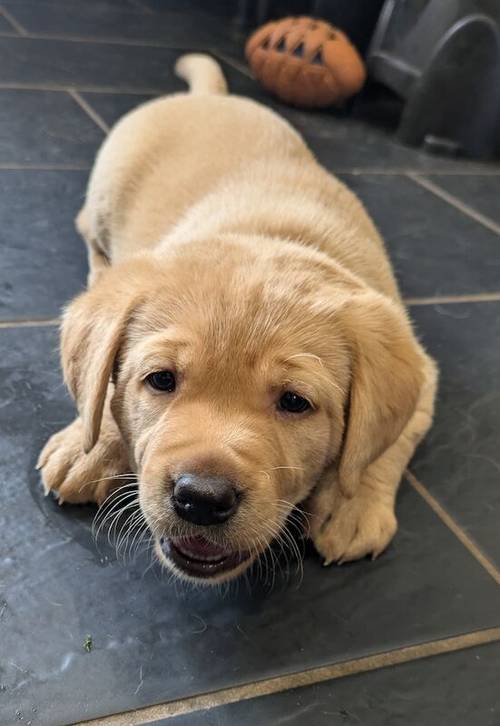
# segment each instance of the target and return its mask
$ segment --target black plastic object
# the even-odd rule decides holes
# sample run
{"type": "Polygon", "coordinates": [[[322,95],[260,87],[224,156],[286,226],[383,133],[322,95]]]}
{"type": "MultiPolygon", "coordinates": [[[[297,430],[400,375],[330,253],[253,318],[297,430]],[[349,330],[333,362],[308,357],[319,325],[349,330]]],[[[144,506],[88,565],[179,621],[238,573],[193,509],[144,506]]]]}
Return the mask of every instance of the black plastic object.
{"type": "Polygon", "coordinates": [[[498,156],[500,148],[500,0],[386,0],[376,28],[368,55],[369,75],[392,89],[406,101],[397,133],[403,142],[413,146],[423,146],[431,150],[451,154],[462,154],[477,158],[490,158],[498,156]]]}

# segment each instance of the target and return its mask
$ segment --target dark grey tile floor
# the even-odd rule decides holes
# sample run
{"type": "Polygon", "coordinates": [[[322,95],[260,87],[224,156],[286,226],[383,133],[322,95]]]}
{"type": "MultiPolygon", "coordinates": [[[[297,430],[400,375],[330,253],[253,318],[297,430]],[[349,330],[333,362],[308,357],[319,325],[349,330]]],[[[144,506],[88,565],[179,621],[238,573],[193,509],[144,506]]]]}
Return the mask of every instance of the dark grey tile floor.
{"type": "Polygon", "coordinates": [[[170,719],[155,722],[156,726],[252,726],[256,724],[286,724],[290,726],[341,726],[362,724],[368,726],[423,726],[427,724],[464,723],[464,713],[472,714],[470,725],[497,726],[500,718],[500,709],[498,701],[498,667],[500,656],[500,645],[497,643],[389,668],[340,680],[334,680],[259,698],[252,702],[243,701],[170,719]],[[415,708],[409,710],[408,703],[415,704],[415,708]],[[450,673],[454,673],[454,680],[449,679],[450,673]]]}
{"type": "Polygon", "coordinates": [[[8,164],[23,164],[37,166],[80,166],[87,167],[94,156],[96,147],[102,141],[103,133],[90,118],[86,117],[77,103],[68,93],[53,91],[6,89],[0,91],[0,166],[8,164]]]}
{"type": "Polygon", "coordinates": [[[307,112],[285,107],[267,97],[241,65],[241,53],[228,25],[228,0],[208,10],[208,3],[156,0],[6,0],[0,8],[0,696],[0,723],[51,726],[118,714],[116,724],[144,723],[184,709],[170,702],[202,694],[201,711],[162,721],[192,726],[199,724],[327,724],[495,726],[500,722],[498,691],[500,660],[500,376],[500,166],[429,156],[398,144],[393,135],[394,98],[368,90],[347,113],[307,112]],[[411,465],[419,487],[404,481],[398,503],[400,530],[391,547],[379,560],[325,570],[307,546],[302,580],[291,563],[272,587],[255,576],[252,590],[235,586],[225,593],[185,590],[149,567],[147,552],[122,563],[104,539],[97,549],[91,535],[92,507],[62,508],[42,496],[33,464],[47,436],[71,420],[74,411],[62,385],[58,366],[56,318],[62,305],[86,284],[85,250],[73,227],[94,155],[104,135],[101,129],[156,93],[182,90],[171,69],[181,50],[204,48],[221,54],[231,89],[262,101],[286,116],[305,136],[322,163],[358,192],[383,232],[419,334],[440,364],[442,376],[435,426],[411,465]],[[297,674],[325,667],[328,673],[297,689],[297,674]],[[241,692],[260,694],[256,681],[280,692],[239,702],[241,692]],[[409,663],[400,663],[404,648],[414,649],[409,663]],[[374,658],[374,670],[362,672],[366,658],[374,658]],[[82,647],[87,634],[93,636],[91,653],[82,647]]]}
{"type": "Polygon", "coordinates": [[[6,18],[2,15],[0,15],[0,33],[5,34],[15,34],[16,32],[15,30],[6,18]]]}
{"type": "Polygon", "coordinates": [[[74,218],[83,200],[88,172],[78,171],[0,169],[1,260],[0,275],[0,315],[3,320],[29,319],[33,320],[57,317],[63,302],[82,290],[85,279],[86,253],[74,227],[74,218]]]}
{"type": "Polygon", "coordinates": [[[139,6],[127,8],[116,3],[111,4],[104,2],[73,2],[70,12],[61,12],[60,2],[54,3],[35,0],[21,2],[6,0],[3,7],[13,15],[21,26],[29,32],[42,35],[59,36],[126,41],[132,41],[165,43],[165,39],[170,39],[170,44],[179,47],[208,47],[212,44],[222,47],[228,44],[227,37],[221,30],[221,23],[208,14],[204,14],[202,22],[193,22],[192,14],[179,11],[182,7],[180,3],[167,12],[159,14],[142,12],[139,6]]]}
{"type": "Polygon", "coordinates": [[[286,724],[290,726],[302,726],[307,723],[316,726],[343,726],[347,724],[373,726],[422,726],[426,724],[463,723],[464,713],[471,714],[470,725],[498,726],[500,711],[497,694],[500,644],[493,644],[394,667],[381,669],[373,673],[365,673],[340,680],[333,680],[307,687],[258,698],[251,702],[243,701],[155,722],[156,726],[253,726],[257,724],[286,724]],[[414,709],[408,709],[408,703],[416,704],[414,709]]]}

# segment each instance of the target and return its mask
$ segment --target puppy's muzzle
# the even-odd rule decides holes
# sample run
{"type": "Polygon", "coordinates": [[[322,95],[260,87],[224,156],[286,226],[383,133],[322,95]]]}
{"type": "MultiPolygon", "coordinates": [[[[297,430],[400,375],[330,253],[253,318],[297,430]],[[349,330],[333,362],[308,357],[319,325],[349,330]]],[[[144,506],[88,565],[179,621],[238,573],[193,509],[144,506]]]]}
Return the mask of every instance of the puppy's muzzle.
{"type": "Polygon", "coordinates": [[[212,527],[225,524],[237,511],[240,501],[240,492],[231,480],[218,476],[204,476],[192,473],[181,473],[175,481],[171,497],[173,507],[178,517],[192,524],[212,528],[209,532],[203,529],[195,530],[188,536],[160,537],[159,542],[159,551],[166,562],[174,566],[177,572],[191,579],[208,581],[211,579],[226,578],[250,561],[250,554],[245,550],[233,549],[234,545],[214,542],[211,536],[216,534],[212,527]]]}
{"type": "Polygon", "coordinates": [[[204,526],[222,524],[235,514],[238,508],[239,502],[238,492],[235,486],[230,480],[220,477],[206,477],[191,473],[183,473],[176,480],[172,494],[173,504],[176,514],[181,518],[193,524],[204,526]]]}

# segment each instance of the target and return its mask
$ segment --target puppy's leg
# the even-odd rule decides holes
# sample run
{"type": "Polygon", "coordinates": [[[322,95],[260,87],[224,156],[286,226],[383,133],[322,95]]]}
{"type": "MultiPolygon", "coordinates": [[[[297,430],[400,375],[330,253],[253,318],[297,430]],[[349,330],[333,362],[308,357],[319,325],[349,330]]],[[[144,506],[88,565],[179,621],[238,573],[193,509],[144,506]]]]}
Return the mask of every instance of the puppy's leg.
{"type": "Polygon", "coordinates": [[[126,449],[119,431],[111,414],[107,402],[99,440],[90,453],[84,453],[82,446],[83,437],[82,424],[79,417],[67,427],[52,436],[46,444],[40,455],[37,466],[41,471],[42,482],[46,493],[53,490],[60,502],[79,503],[94,502],[101,504],[113,490],[133,480],[123,476],[132,473],[126,449]]]}
{"type": "Polygon", "coordinates": [[[75,225],[78,231],[83,238],[87,246],[89,270],[87,281],[87,287],[91,287],[103,270],[110,266],[109,259],[107,255],[101,247],[95,234],[93,234],[86,205],[80,211],[75,220],[75,225]]]}
{"type": "Polygon", "coordinates": [[[353,498],[347,499],[342,495],[334,474],[330,472],[325,475],[305,507],[310,513],[310,531],[312,540],[317,550],[325,559],[325,565],[335,561],[341,562],[355,560],[370,554],[374,557],[378,556],[389,544],[398,529],[395,514],[395,499],[401,478],[418,444],[431,425],[437,379],[437,373],[433,362],[429,360],[426,381],[414,413],[398,440],[367,468],[362,478],[360,486],[353,498]]]}

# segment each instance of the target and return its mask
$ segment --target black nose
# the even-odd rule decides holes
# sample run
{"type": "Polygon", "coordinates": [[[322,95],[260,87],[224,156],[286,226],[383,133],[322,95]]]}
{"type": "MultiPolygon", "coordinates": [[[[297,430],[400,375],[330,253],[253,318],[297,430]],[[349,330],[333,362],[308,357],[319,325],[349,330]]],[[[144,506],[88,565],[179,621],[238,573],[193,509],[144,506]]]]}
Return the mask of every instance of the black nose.
{"type": "Polygon", "coordinates": [[[173,492],[173,500],[175,511],[182,518],[197,525],[210,525],[223,523],[234,514],[238,506],[238,499],[236,490],[232,482],[224,478],[216,477],[205,477],[194,474],[184,473],[176,480],[173,492]]]}

